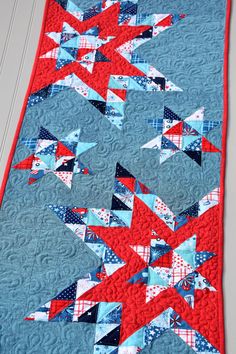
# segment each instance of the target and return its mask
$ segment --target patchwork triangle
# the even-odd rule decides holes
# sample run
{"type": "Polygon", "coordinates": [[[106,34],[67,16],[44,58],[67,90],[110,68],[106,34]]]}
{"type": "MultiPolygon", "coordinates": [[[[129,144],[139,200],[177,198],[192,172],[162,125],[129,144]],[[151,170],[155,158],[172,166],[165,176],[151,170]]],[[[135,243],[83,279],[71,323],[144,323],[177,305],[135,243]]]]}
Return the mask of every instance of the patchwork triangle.
{"type": "Polygon", "coordinates": [[[18,169],[31,169],[33,162],[34,158],[34,154],[31,155],[25,159],[23,160],[19,163],[13,166],[13,168],[18,169]]]}
{"type": "Polygon", "coordinates": [[[171,128],[166,131],[165,134],[176,135],[182,135],[183,133],[183,122],[181,122],[175,125],[171,128]]]}
{"type": "Polygon", "coordinates": [[[186,155],[196,162],[199,166],[201,166],[202,160],[202,152],[200,151],[184,151],[186,155]]]}
{"type": "Polygon", "coordinates": [[[99,304],[96,304],[96,305],[89,309],[84,313],[76,320],[79,322],[91,323],[95,323],[97,322],[97,318],[98,314],[99,304]]]}
{"type": "Polygon", "coordinates": [[[69,300],[52,300],[51,303],[50,307],[50,311],[49,320],[53,318],[60,313],[65,310],[65,308],[69,307],[75,301],[69,300]]]}
{"type": "Polygon", "coordinates": [[[119,199],[118,199],[114,194],[112,198],[112,202],[111,209],[114,210],[132,210],[126,205],[119,199]]]}
{"type": "Polygon", "coordinates": [[[97,49],[95,56],[95,62],[110,62],[111,60],[106,57],[103,53],[98,50],[97,49]]]}
{"type": "Polygon", "coordinates": [[[115,178],[119,178],[123,177],[127,178],[131,178],[135,179],[135,177],[127,170],[118,163],[117,162],[116,169],[115,178]]]}
{"type": "Polygon", "coordinates": [[[202,151],[205,152],[220,152],[220,150],[213,145],[213,144],[204,137],[202,137],[202,151]]]}
{"type": "Polygon", "coordinates": [[[41,127],[40,130],[39,134],[38,139],[44,140],[48,140],[57,141],[58,139],[46,129],[43,127],[41,127]]]}
{"type": "Polygon", "coordinates": [[[164,119],[171,120],[169,121],[173,120],[182,121],[182,119],[175,113],[170,109],[169,108],[165,106],[164,109],[164,119]]]}
{"type": "Polygon", "coordinates": [[[120,335],[120,326],[117,327],[107,334],[96,343],[96,344],[101,345],[113,346],[117,346],[119,345],[120,335]]]}
{"type": "Polygon", "coordinates": [[[76,155],[63,144],[59,141],[58,140],[56,152],[55,154],[57,157],[60,156],[74,156],[76,155]]]}

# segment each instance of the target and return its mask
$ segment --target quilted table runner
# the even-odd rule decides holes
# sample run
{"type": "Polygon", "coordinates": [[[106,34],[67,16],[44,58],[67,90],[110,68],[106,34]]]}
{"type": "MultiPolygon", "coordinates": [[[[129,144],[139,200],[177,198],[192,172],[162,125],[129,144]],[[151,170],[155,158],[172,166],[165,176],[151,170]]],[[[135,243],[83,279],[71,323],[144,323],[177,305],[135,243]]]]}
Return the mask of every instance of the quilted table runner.
{"type": "Polygon", "coordinates": [[[2,184],[1,195],[1,311],[2,353],[93,354],[176,354],[206,353],[224,354],[223,296],[222,291],[224,181],[227,120],[227,73],[230,0],[100,0],[47,0],[39,44],[31,79],[2,184]]]}

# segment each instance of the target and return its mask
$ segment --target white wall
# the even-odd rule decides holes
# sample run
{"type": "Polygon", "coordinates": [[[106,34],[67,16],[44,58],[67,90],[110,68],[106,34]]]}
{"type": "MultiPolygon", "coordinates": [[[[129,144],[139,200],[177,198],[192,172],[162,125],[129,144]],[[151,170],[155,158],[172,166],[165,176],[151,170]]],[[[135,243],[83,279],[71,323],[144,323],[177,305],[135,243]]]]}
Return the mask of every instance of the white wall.
{"type": "Polygon", "coordinates": [[[41,25],[45,0],[0,0],[1,4],[0,11],[0,88],[1,92],[0,99],[0,121],[1,125],[0,134],[0,180],[4,171],[3,167],[6,163],[17,124],[29,81],[30,75],[34,61],[41,25]]]}

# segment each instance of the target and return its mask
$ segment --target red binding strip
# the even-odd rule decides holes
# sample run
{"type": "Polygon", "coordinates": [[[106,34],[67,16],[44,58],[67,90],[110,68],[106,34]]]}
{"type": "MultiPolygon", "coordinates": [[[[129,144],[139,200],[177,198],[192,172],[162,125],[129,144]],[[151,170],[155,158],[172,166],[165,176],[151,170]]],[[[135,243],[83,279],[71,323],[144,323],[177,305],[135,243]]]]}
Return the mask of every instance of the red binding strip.
{"type": "Polygon", "coordinates": [[[225,334],[224,311],[223,282],[223,270],[224,248],[224,214],[225,192],[225,185],[226,163],[227,139],[228,117],[228,104],[229,98],[228,81],[229,59],[229,40],[230,32],[231,0],[227,0],[225,32],[224,62],[224,73],[223,98],[224,100],[223,117],[222,148],[221,172],[220,181],[221,194],[220,197],[220,211],[219,226],[220,230],[219,237],[219,260],[220,268],[218,272],[219,286],[219,324],[221,327],[219,328],[220,340],[220,350],[221,354],[225,354],[225,334]]]}

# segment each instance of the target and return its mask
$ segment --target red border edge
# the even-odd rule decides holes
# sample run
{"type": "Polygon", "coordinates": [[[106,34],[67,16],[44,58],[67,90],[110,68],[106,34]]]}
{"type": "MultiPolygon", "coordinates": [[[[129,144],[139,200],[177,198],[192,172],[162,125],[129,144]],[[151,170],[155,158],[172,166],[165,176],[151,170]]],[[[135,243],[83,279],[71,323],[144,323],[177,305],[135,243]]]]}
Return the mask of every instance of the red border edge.
{"type": "Polygon", "coordinates": [[[34,79],[39,58],[41,46],[45,30],[46,20],[47,17],[50,0],[46,0],[43,16],[39,39],[39,40],[33,66],[27,91],[25,96],[23,105],[17,125],[10,152],[9,155],[5,169],[1,185],[0,192],[0,206],[1,208],[2,204],[7,183],[11,167],[12,162],[15,152],[19,136],[23,122],[27,106],[28,100],[29,94],[30,96],[32,86],[34,79]]]}
{"type": "MultiPolygon", "coordinates": [[[[224,244],[224,214],[225,192],[226,159],[228,122],[228,103],[229,99],[228,88],[229,53],[230,17],[231,19],[231,0],[227,0],[226,11],[225,36],[224,57],[224,83],[223,85],[224,89],[223,98],[224,102],[223,115],[222,149],[221,175],[221,179],[220,183],[221,191],[220,203],[221,207],[220,212],[220,227],[219,250],[219,255],[221,263],[221,268],[219,271],[219,284],[220,282],[219,290],[219,323],[221,327],[220,334],[221,339],[220,342],[221,347],[220,350],[221,354],[225,354],[225,334],[224,311],[223,282],[223,266],[224,244]]],[[[31,73],[30,80],[17,126],[10,152],[7,162],[0,190],[0,206],[1,208],[12,162],[15,152],[20,132],[24,118],[27,106],[28,98],[30,94],[39,58],[39,55],[43,38],[46,21],[50,0],[46,0],[43,17],[39,40],[35,57],[33,68],[31,73]]]]}
{"type": "Polygon", "coordinates": [[[219,320],[220,346],[220,353],[225,354],[226,341],[225,340],[225,332],[224,309],[223,279],[224,262],[223,264],[224,256],[224,221],[225,199],[225,186],[226,164],[227,141],[229,106],[229,82],[228,78],[229,72],[229,61],[230,31],[231,9],[231,0],[227,0],[226,10],[225,33],[224,58],[224,65],[223,72],[224,70],[223,99],[224,104],[223,111],[223,120],[222,143],[222,154],[221,167],[220,190],[221,190],[220,197],[220,213],[219,224],[220,222],[219,253],[220,266],[219,273],[219,320]]]}

